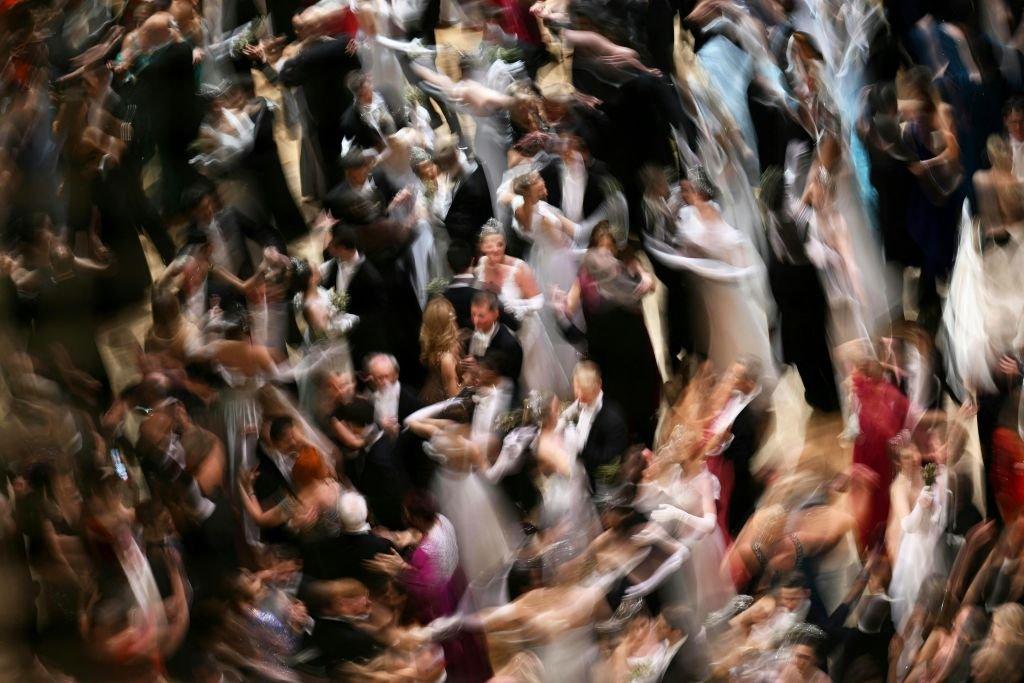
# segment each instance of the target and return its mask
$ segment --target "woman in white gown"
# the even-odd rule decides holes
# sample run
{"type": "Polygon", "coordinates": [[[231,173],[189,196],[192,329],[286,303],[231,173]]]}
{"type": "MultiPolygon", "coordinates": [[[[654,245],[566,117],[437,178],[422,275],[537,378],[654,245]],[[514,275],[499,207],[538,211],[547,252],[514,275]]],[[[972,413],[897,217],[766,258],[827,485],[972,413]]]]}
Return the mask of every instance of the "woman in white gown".
{"type": "Polygon", "coordinates": [[[582,464],[566,449],[562,433],[558,430],[559,408],[557,397],[548,395],[543,410],[539,411],[540,429],[534,444],[534,452],[538,467],[536,483],[541,499],[537,516],[545,555],[545,573],[557,570],[558,565],[582,553],[597,535],[600,528],[596,511],[589,492],[589,481],[582,464]]]}
{"type": "Polygon", "coordinates": [[[456,532],[461,563],[468,582],[468,595],[475,609],[497,607],[508,603],[507,578],[522,541],[522,535],[511,507],[501,492],[481,474],[489,467],[483,455],[458,425],[452,424],[449,429],[437,433],[430,442],[434,452],[444,455],[445,461],[437,471],[433,486],[435,497],[443,514],[450,520],[456,532]]]}
{"type": "Polygon", "coordinates": [[[936,466],[934,482],[925,482],[921,465],[921,454],[912,443],[903,448],[900,455],[901,469],[890,489],[892,503],[887,541],[891,552],[895,550],[892,576],[888,593],[893,599],[892,612],[897,629],[902,630],[916,603],[919,590],[932,573],[943,573],[947,570],[940,541],[945,530],[949,496],[947,471],[944,465],[936,466]]]}
{"type": "Polygon", "coordinates": [[[578,271],[579,259],[576,251],[578,226],[563,215],[561,211],[546,202],[547,190],[545,183],[538,172],[534,171],[517,177],[513,182],[512,215],[512,227],[525,242],[531,245],[527,259],[533,269],[544,296],[550,297],[555,288],[566,291],[571,287],[578,271]]]}
{"type": "Polygon", "coordinates": [[[491,221],[481,231],[480,244],[481,255],[476,275],[483,287],[497,293],[504,308],[521,321],[518,337],[523,350],[523,368],[520,380],[525,390],[550,392],[564,398],[571,395],[570,371],[560,362],[553,343],[540,316],[545,307],[545,298],[538,285],[531,268],[523,261],[509,256],[505,253],[506,244],[503,229],[491,221]]]}
{"type": "Polygon", "coordinates": [[[764,373],[763,381],[770,389],[764,394],[769,396],[777,375],[769,339],[767,310],[770,305],[767,289],[765,267],[749,240],[739,231],[724,221],[719,208],[712,200],[715,191],[699,172],[697,186],[688,180],[682,184],[682,195],[687,204],[680,210],[678,218],[678,249],[648,236],[646,240],[652,256],[671,268],[685,270],[697,276],[697,287],[707,309],[708,329],[708,357],[717,370],[724,371],[742,357],[753,357],[761,362],[764,373]]]}
{"type": "Polygon", "coordinates": [[[705,453],[699,438],[686,437],[680,428],[659,452],[655,462],[647,469],[638,493],[637,508],[646,513],[670,535],[689,549],[689,563],[692,571],[683,574],[694,581],[688,588],[689,602],[699,620],[724,606],[735,592],[721,572],[726,547],[724,536],[717,522],[716,502],[720,494],[720,481],[707,469],[705,453]]]}
{"type": "Polygon", "coordinates": [[[993,135],[988,141],[988,155],[993,168],[975,174],[974,181],[980,217],[977,222],[971,220],[968,206],[964,208],[959,249],[952,276],[948,303],[944,315],[945,330],[950,339],[951,357],[958,378],[967,392],[979,391],[994,392],[995,386],[992,370],[1004,354],[1013,354],[1022,344],[1020,321],[1024,318],[1024,295],[1019,287],[1020,275],[1024,267],[1024,185],[1013,176],[1012,157],[1005,139],[993,135]]]}

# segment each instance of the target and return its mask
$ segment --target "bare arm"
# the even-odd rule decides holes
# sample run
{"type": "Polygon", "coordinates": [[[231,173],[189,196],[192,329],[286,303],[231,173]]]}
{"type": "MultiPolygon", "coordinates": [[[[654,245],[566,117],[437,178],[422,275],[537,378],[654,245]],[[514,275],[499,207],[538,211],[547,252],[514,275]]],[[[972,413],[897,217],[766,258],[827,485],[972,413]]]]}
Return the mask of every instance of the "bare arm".
{"type": "Polygon", "coordinates": [[[460,390],[458,375],[458,369],[459,359],[452,353],[445,353],[441,358],[440,365],[442,380],[446,396],[450,398],[456,396],[460,390]]]}
{"type": "Polygon", "coordinates": [[[534,297],[541,293],[532,271],[527,264],[523,263],[517,267],[515,275],[516,282],[520,289],[524,299],[529,299],[534,297]]]}

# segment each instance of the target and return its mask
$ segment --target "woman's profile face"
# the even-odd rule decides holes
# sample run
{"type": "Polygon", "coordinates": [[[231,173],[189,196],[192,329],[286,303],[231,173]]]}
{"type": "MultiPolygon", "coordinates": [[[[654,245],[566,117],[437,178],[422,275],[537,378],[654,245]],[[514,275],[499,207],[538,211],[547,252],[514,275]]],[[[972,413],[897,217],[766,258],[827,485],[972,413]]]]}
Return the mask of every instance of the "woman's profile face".
{"type": "Polygon", "coordinates": [[[537,176],[530,185],[529,195],[532,201],[540,201],[546,199],[548,195],[546,186],[543,179],[538,174],[537,176]]]}

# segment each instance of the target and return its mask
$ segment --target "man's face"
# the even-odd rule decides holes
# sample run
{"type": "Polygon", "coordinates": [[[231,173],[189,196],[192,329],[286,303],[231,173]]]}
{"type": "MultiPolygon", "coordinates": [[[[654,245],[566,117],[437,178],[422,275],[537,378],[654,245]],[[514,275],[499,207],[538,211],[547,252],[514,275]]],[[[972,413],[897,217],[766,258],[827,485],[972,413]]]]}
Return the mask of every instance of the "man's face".
{"type": "Polygon", "coordinates": [[[341,598],[337,599],[337,608],[339,613],[344,616],[355,617],[363,617],[368,615],[371,609],[372,605],[368,594],[364,593],[358,596],[341,598]]]}
{"type": "Polygon", "coordinates": [[[370,168],[369,164],[365,164],[365,165],[349,169],[346,169],[345,174],[347,181],[352,188],[361,188],[366,182],[370,173],[370,168]]]}
{"type": "Polygon", "coordinates": [[[498,311],[493,309],[487,305],[473,305],[471,308],[471,319],[475,330],[481,332],[490,332],[496,322],[497,322],[499,315],[498,311]]]}
{"type": "Polygon", "coordinates": [[[340,261],[350,261],[355,255],[356,251],[352,249],[347,248],[336,242],[332,241],[328,246],[328,251],[332,258],[334,258],[340,261]]]}
{"type": "Polygon", "coordinates": [[[1018,110],[1011,110],[1004,118],[1004,123],[1008,133],[1012,139],[1018,142],[1024,142],[1024,111],[1018,110]]]}
{"type": "Polygon", "coordinates": [[[370,378],[375,387],[379,390],[383,390],[398,380],[397,373],[392,364],[385,359],[378,358],[372,364],[370,370],[370,378]]]}
{"type": "Polygon", "coordinates": [[[575,398],[582,403],[587,404],[592,404],[596,399],[600,391],[600,386],[595,386],[588,382],[583,382],[578,378],[573,378],[573,386],[575,398]]]}
{"type": "Polygon", "coordinates": [[[216,209],[214,201],[212,196],[207,195],[200,199],[194,210],[195,221],[201,225],[209,224],[213,219],[216,209]]]}
{"type": "Polygon", "coordinates": [[[781,588],[779,592],[778,602],[781,607],[789,612],[794,612],[800,608],[807,596],[807,590],[800,588],[781,588]]]}

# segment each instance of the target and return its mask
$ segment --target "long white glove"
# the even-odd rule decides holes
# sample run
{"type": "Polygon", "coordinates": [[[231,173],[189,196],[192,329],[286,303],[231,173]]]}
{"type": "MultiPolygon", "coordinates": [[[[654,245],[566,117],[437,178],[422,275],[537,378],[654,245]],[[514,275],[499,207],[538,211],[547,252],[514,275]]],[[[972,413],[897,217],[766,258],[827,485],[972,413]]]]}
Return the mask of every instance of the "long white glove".
{"type": "Polygon", "coordinates": [[[520,427],[506,436],[499,454],[493,465],[483,473],[484,478],[493,484],[501,480],[506,474],[518,470],[523,455],[527,449],[533,442],[537,435],[537,429],[530,427],[520,427]]]}
{"type": "Polygon", "coordinates": [[[690,549],[683,545],[674,553],[646,580],[630,587],[624,593],[627,597],[636,595],[645,596],[657,589],[671,574],[678,570],[691,555],[690,549]]]}
{"type": "Polygon", "coordinates": [[[403,426],[408,427],[410,423],[422,420],[436,417],[442,414],[446,409],[462,400],[458,397],[454,397],[432,404],[428,405],[408,415],[403,422],[403,426]]]}
{"type": "Polygon", "coordinates": [[[334,333],[341,335],[347,334],[359,324],[359,316],[348,313],[341,313],[332,316],[329,325],[329,330],[334,333]]]}
{"type": "Polygon", "coordinates": [[[676,521],[680,522],[688,526],[703,535],[711,533],[714,529],[717,521],[714,515],[710,513],[704,515],[700,517],[693,515],[671,505],[663,504],[651,513],[651,519],[661,524],[665,524],[676,521]]]}
{"type": "Polygon", "coordinates": [[[504,307],[506,311],[520,321],[524,320],[531,312],[538,312],[542,310],[544,306],[544,294],[538,294],[530,299],[521,299],[506,301],[504,307]]]}

